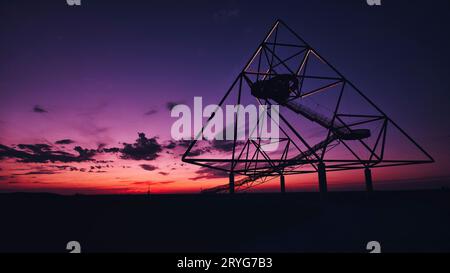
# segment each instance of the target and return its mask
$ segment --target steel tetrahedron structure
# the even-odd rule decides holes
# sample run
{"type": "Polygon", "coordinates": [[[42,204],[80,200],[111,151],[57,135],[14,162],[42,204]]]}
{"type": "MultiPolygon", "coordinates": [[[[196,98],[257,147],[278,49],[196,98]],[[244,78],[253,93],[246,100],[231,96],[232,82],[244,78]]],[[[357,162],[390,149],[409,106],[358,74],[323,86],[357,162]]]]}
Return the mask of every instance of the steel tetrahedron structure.
{"type": "MultiPolygon", "coordinates": [[[[376,168],[428,163],[434,162],[433,158],[413,139],[359,89],[286,24],[282,20],[277,20],[225,94],[217,106],[254,104],[265,105],[270,109],[275,105],[279,106],[279,114],[276,123],[280,131],[278,139],[266,139],[262,137],[238,139],[238,131],[250,132],[252,128],[240,127],[237,121],[239,116],[247,113],[237,111],[232,127],[234,139],[226,141],[212,140],[201,140],[200,136],[215,113],[211,115],[195,139],[191,143],[181,159],[185,162],[228,174],[229,183],[204,190],[203,193],[210,193],[244,191],[279,176],[281,191],[285,192],[285,175],[312,173],[318,173],[319,187],[320,192],[325,193],[327,189],[326,172],[363,169],[365,173],[367,190],[372,191],[371,169],[376,168]],[[269,143],[277,143],[277,149],[269,151],[263,147],[269,143]]],[[[258,115],[257,123],[263,122],[258,115]]]]}

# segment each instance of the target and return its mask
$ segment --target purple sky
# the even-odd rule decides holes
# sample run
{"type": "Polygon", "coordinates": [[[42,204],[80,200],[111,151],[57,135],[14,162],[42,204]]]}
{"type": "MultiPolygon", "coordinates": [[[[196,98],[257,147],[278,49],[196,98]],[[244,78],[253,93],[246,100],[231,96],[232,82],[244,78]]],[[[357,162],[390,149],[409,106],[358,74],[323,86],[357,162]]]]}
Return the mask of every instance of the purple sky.
{"type": "MultiPolygon", "coordinates": [[[[360,88],[435,158],[436,164],[379,172],[382,179],[421,179],[428,176],[438,180],[448,180],[449,145],[450,127],[447,119],[450,115],[448,89],[450,39],[448,33],[450,3],[444,0],[431,3],[420,1],[384,1],[382,7],[369,7],[362,1],[260,1],[174,1],[82,1],[82,7],[68,7],[63,0],[43,1],[1,1],[0,12],[0,144],[13,148],[17,145],[46,143],[56,149],[76,154],[72,148],[97,149],[103,147],[124,147],[122,143],[134,143],[141,131],[150,139],[155,137],[163,149],[157,160],[146,161],[125,159],[116,154],[106,156],[116,168],[103,176],[101,172],[89,175],[35,163],[19,163],[13,159],[0,157],[0,190],[53,190],[75,192],[124,192],[143,191],[150,184],[162,192],[196,191],[200,188],[216,184],[220,177],[200,183],[194,178],[198,175],[196,167],[183,166],[176,155],[183,152],[181,148],[172,156],[163,148],[170,142],[170,128],[172,121],[167,103],[193,103],[193,96],[203,96],[205,103],[217,103],[276,18],[281,18],[286,22],[360,88]],[[61,147],[54,142],[64,139],[76,141],[61,147]],[[157,166],[154,171],[140,165],[157,166]]],[[[78,162],[77,169],[90,169],[92,162],[78,162]]]]}

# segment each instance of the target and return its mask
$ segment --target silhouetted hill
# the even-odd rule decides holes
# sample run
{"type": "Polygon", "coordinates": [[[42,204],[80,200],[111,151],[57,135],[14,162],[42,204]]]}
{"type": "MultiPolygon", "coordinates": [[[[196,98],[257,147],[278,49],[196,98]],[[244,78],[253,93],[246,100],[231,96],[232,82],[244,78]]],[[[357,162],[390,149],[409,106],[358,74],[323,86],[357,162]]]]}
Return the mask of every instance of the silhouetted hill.
{"type": "Polygon", "coordinates": [[[365,252],[366,243],[373,240],[381,242],[383,252],[394,252],[403,251],[426,252],[450,251],[450,191],[376,192],[370,196],[364,192],[331,192],[326,201],[320,199],[318,193],[260,194],[214,195],[82,195],[66,196],[43,193],[22,193],[0,194],[0,205],[2,209],[2,221],[0,227],[0,252],[66,252],[65,247],[68,241],[80,241],[83,252],[200,252],[204,251],[221,252],[335,252],[365,252]]]}

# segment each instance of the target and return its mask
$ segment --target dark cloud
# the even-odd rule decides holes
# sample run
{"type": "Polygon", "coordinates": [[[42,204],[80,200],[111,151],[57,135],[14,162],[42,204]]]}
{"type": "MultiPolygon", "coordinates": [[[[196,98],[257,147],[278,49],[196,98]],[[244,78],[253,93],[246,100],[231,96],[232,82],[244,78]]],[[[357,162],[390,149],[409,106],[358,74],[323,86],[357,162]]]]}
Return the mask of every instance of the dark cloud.
{"type": "Polygon", "coordinates": [[[74,166],[64,165],[51,165],[53,166],[48,166],[50,167],[57,168],[55,169],[62,170],[75,171],[79,171],[79,169],[78,168],[74,166]]]}
{"type": "MultiPolygon", "coordinates": [[[[225,152],[230,152],[234,149],[233,148],[234,141],[230,140],[213,140],[212,142],[212,146],[214,150],[225,152]]],[[[244,144],[244,142],[242,141],[236,141],[236,146],[240,146],[244,144]]]]}
{"type": "Polygon", "coordinates": [[[33,112],[38,113],[47,113],[49,112],[42,107],[38,105],[35,105],[33,108],[33,112]]]}
{"type": "MultiPolygon", "coordinates": [[[[175,141],[171,140],[163,147],[168,150],[173,150],[179,147],[183,148],[185,150],[189,147],[192,142],[191,140],[183,140],[175,141]]],[[[202,147],[200,148],[192,149],[189,154],[189,156],[198,156],[204,154],[205,152],[209,152],[211,151],[211,147],[202,147]]],[[[174,154],[169,151],[166,151],[166,153],[172,154],[174,154]]]]}
{"type": "Polygon", "coordinates": [[[156,183],[158,184],[171,184],[176,182],[174,181],[163,181],[161,182],[156,183]]]}
{"type": "Polygon", "coordinates": [[[140,164],[140,167],[145,170],[148,171],[153,171],[159,168],[155,167],[157,166],[146,164],[140,164]]]}
{"type": "Polygon", "coordinates": [[[177,143],[174,141],[169,141],[169,143],[164,146],[164,148],[169,149],[173,149],[177,147],[177,143]]]}
{"type": "Polygon", "coordinates": [[[192,141],[190,140],[180,140],[177,142],[178,146],[179,146],[187,148],[189,147],[192,141]]]}
{"type": "Polygon", "coordinates": [[[70,139],[61,139],[63,140],[59,140],[55,142],[55,144],[62,145],[66,145],[75,143],[75,141],[70,139]]]}
{"type": "Polygon", "coordinates": [[[204,148],[193,149],[189,152],[188,156],[193,156],[193,157],[202,155],[203,154],[207,152],[210,152],[210,149],[206,147],[204,148]]]}
{"type": "MultiPolygon", "coordinates": [[[[155,160],[163,149],[162,145],[159,144],[156,137],[151,138],[147,138],[144,133],[138,133],[139,137],[133,144],[123,143],[123,148],[114,147],[106,148],[105,145],[99,145],[99,149],[88,149],[77,146],[73,148],[73,152],[59,149],[58,146],[49,144],[21,144],[9,146],[0,144],[0,160],[9,159],[14,159],[18,162],[23,163],[68,163],[91,162],[102,165],[98,165],[92,166],[88,169],[84,168],[79,168],[72,166],[63,164],[59,165],[46,166],[54,169],[52,170],[46,170],[40,169],[27,172],[19,175],[28,175],[51,174],[57,173],[57,171],[104,172],[103,168],[109,168],[114,166],[102,164],[111,163],[115,161],[107,160],[96,160],[95,156],[104,153],[118,153],[121,159],[132,160],[155,160]]],[[[142,164],[140,165],[144,170],[151,171],[158,169],[154,165],[142,164]]],[[[64,139],[54,142],[58,144],[62,143],[66,144],[74,141],[69,139],[64,139]]],[[[29,169],[23,170],[28,171],[29,169]]]]}
{"type": "MultiPolygon", "coordinates": [[[[231,152],[233,148],[233,143],[235,143],[231,140],[211,140],[213,141],[209,141],[209,148],[208,146],[199,148],[195,148],[191,150],[189,156],[197,156],[202,154],[206,152],[210,152],[213,150],[221,152],[231,152]]],[[[193,140],[182,140],[176,141],[171,140],[163,147],[170,150],[180,147],[187,149],[190,145],[192,141],[193,140]]],[[[236,141],[236,147],[244,145],[245,141],[236,141]]]]}
{"type": "Polygon", "coordinates": [[[155,109],[151,109],[145,113],[143,114],[147,116],[148,116],[156,114],[158,111],[155,109]]]}
{"type": "Polygon", "coordinates": [[[201,179],[209,179],[224,178],[229,176],[228,173],[222,170],[219,170],[205,167],[201,167],[200,169],[195,172],[198,175],[195,177],[189,179],[195,181],[201,179]]]}
{"type": "Polygon", "coordinates": [[[47,144],[20,144],[15,148],[10,147],[0,144],[0,159],[11,158],[15,159],[19,162],[28,163],[36,163],[61,162],[65,163],[72,162],[78,162],[93,161],[93,157],[97,154],[96,150],[84,149],[79,146],[76,147],[72,150],[77,151],[78,155],[58,150],[54,150],[53,147],[47,144]]]}
{"type": "Polygon", "coordinates": [[[48,167],[50,167],[57,168],[55,169],[63,170],[70,169],[71,166],[67,165],[52,165],[48,167]]]}
{"type": "Polygon", "coordinates": [[[166,172],[160,171],[162,172],[157,172],[160,174],[165,176],[170,175],[168,174],[170,173],[166,172]]]}
{"type": "Polygon", "coordinates": [[[108,145],[104,143],[99,143],[98,146],[97,150],[99,151],[103,149],[108,145]]]}
{"type": "Polygon", "coordinates": [[[155,160],[159,155],[162,150],[162,146],[158,143],[156,137],[151,138],[147,138],[144,133],[138,133],[139,137],[135,143],[131,144],[123,143],[124,147],[120,150],[122,159],[137,160],[155,160]]]}
{"type": "MultiPolygon", "coordinates": [[[[96,163],[103,164],[112,163],[115,161],[109,160],[95,160],[96,163]]],[[[107,166],[109,166],[108,164],[107,166]]]]}
{"type": "Polygon", "coordinates": [[[164,147],[158,143],[156,137],[151,138],[147,138],[144,133],[138,133],[139,138],[133,144],[123,143],[123,148],[116,147],[106,148],[104,144],[100,144],[97,150],[98,153],[120,153],[120,158],[130,160],[153,160],[157,158],[164,147]]]}
{"type": "Polygon", "coordinates": [[[44,151],[49,152],[47,151],[51,151],[51,146],[47,144],[21,144],[17,145],[17,147],[23,150],[32,151],[30,152],[36,153],[40,153],[44,151]]]}
{"type": "Polygon", "coordinates": [[[116,153],[120,152],[120,148],[114,147],[110,148],[104,148],[100,150],[100,152],[107,153],[116,153]]]}
{"type": "Polygon", "coordinates": [[[164,148],[169,149],[174,149],[178,147],[181,147],[188,148],[190,144],[193,141],[189,140],[180,140],[176,141],[170,140],[164,147],[164,148]]]}
{"type": "Polygon", "coordinates": [[[97,154],[97,151],[93,149],[83,149],[82,147],[78,146],[77,146],[73,149],[79,153],[79,156],[77,157],[79,160],[80,161],[92,161],[94,156],[97,154]]]}
{"type": "Polygon", "coordinates": [[[166,105],[166,106],[169,111],[173,110],[171,109],[177,105],[182,104],[181,102],[167,102],[166,105]]]}

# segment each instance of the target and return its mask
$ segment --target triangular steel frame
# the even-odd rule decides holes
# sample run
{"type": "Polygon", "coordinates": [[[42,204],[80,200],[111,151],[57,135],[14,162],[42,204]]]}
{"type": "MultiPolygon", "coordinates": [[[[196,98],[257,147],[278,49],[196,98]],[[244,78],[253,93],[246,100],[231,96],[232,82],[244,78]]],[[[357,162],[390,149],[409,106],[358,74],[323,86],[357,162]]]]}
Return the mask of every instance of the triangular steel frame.
{"type": "MultiPolygon", "coordinates": [[[[427,152],[351,82],[295,32],[281,20],[277,20],[258,47],[218,104],[221,108],[233,89],[237,87],[239,92],[236,105],[240,104],[240,100],[243,84],[251,86],[254,82],[264,79],[273,77],[280,74],[277,70],[284,70],[284,74],[288,73],[297,77],[300,84],[299,91],[291,94],[293,100],[316,94],[332,87],[340,86],[340,92],[332,118],[332,124],[339,123],[349,129],[354,126],[372,122],[382,122],[382,128],[376,135],[376,141],[373,148],[362,140],[358,140],[370,153],[370,158],[363,159],[347,145],[344,139],[336,139],[337,143],[343,145],[354,155],[354,159],[329,159],[325,158],[328,149],[332,143],[328,143],[316,149],[314,145],[307,142],[299,131],[295,129],[280,112],[280,120],[298,139],[306,151],[302,151],[293,139],[285,134],[278,140],[286,145],[285,150],[280,158],[271,158],[258,148],[258,141],[249,139],[245,142],[241,151],[237,151],[236,126],[234,130],[234,138],[231,159],[226,159],[191,157],[190,153],[211,118],[207,122],[191,143],[182,157],[183,162],[223,171],[245,177],[235,184],[238,190],[246,189],[264,183],[272,178],[282,174],[286,175],[317,172],[319,163],[324,163],[328,171],[336,171],[430,163],[434,162],[432,156],[427,152]],[[406,159],[390,160],[384,158],[386,135],[389,128],[395,128],[424,155],[424,160],[410,160],[406,159]],[[340,113],[339,108],[342,96],[347,88],[351,88],[379,114],[373,115],[364,115],[340,113]],[[333,72],[336,76],[312,75],[306,75],[305,72],[310,58],[317,58],[333,72]],[[295,43],[285,43],[277,41],[277,34],[281,27],[297,39],[295,43]],[[328,81],[327,83],[310,90],[302,89],[302,83],[307,79],[328,81]],[[297,48],[299,50],[291,56],[283,58],[277,55],[278,50],[283,47],[297,48]],[[297,57],[301,60],[296,69],[286,63],[297,57]],[[359,118],[365,119],[354,124],[344,122],[343,118],[359,118]],[[257,148],[255,154],[248,154],[248,145],[253,145],[257,148]],[[309,165],[313,168],[309,170],[299,170],[299,166],[309,165]],[[296,154],[289,154],[289,147],[297,147],[296,154]],[[263,61],[269,64],[268,68],[261,65],[263,61]],[[245,166],[239,168],[237,164],[245,166]],[[223,167],[226,162],[228,167],[223,167]]],[[[228,190],[228,185],[222,185],[203,192],[220,192],[228,190]]],[[[256,99],[259,104],[273,105],[273,101],[256,99]]],[[[327,138],[333,134],[333,129],[329,128],[327,138]]]]}

